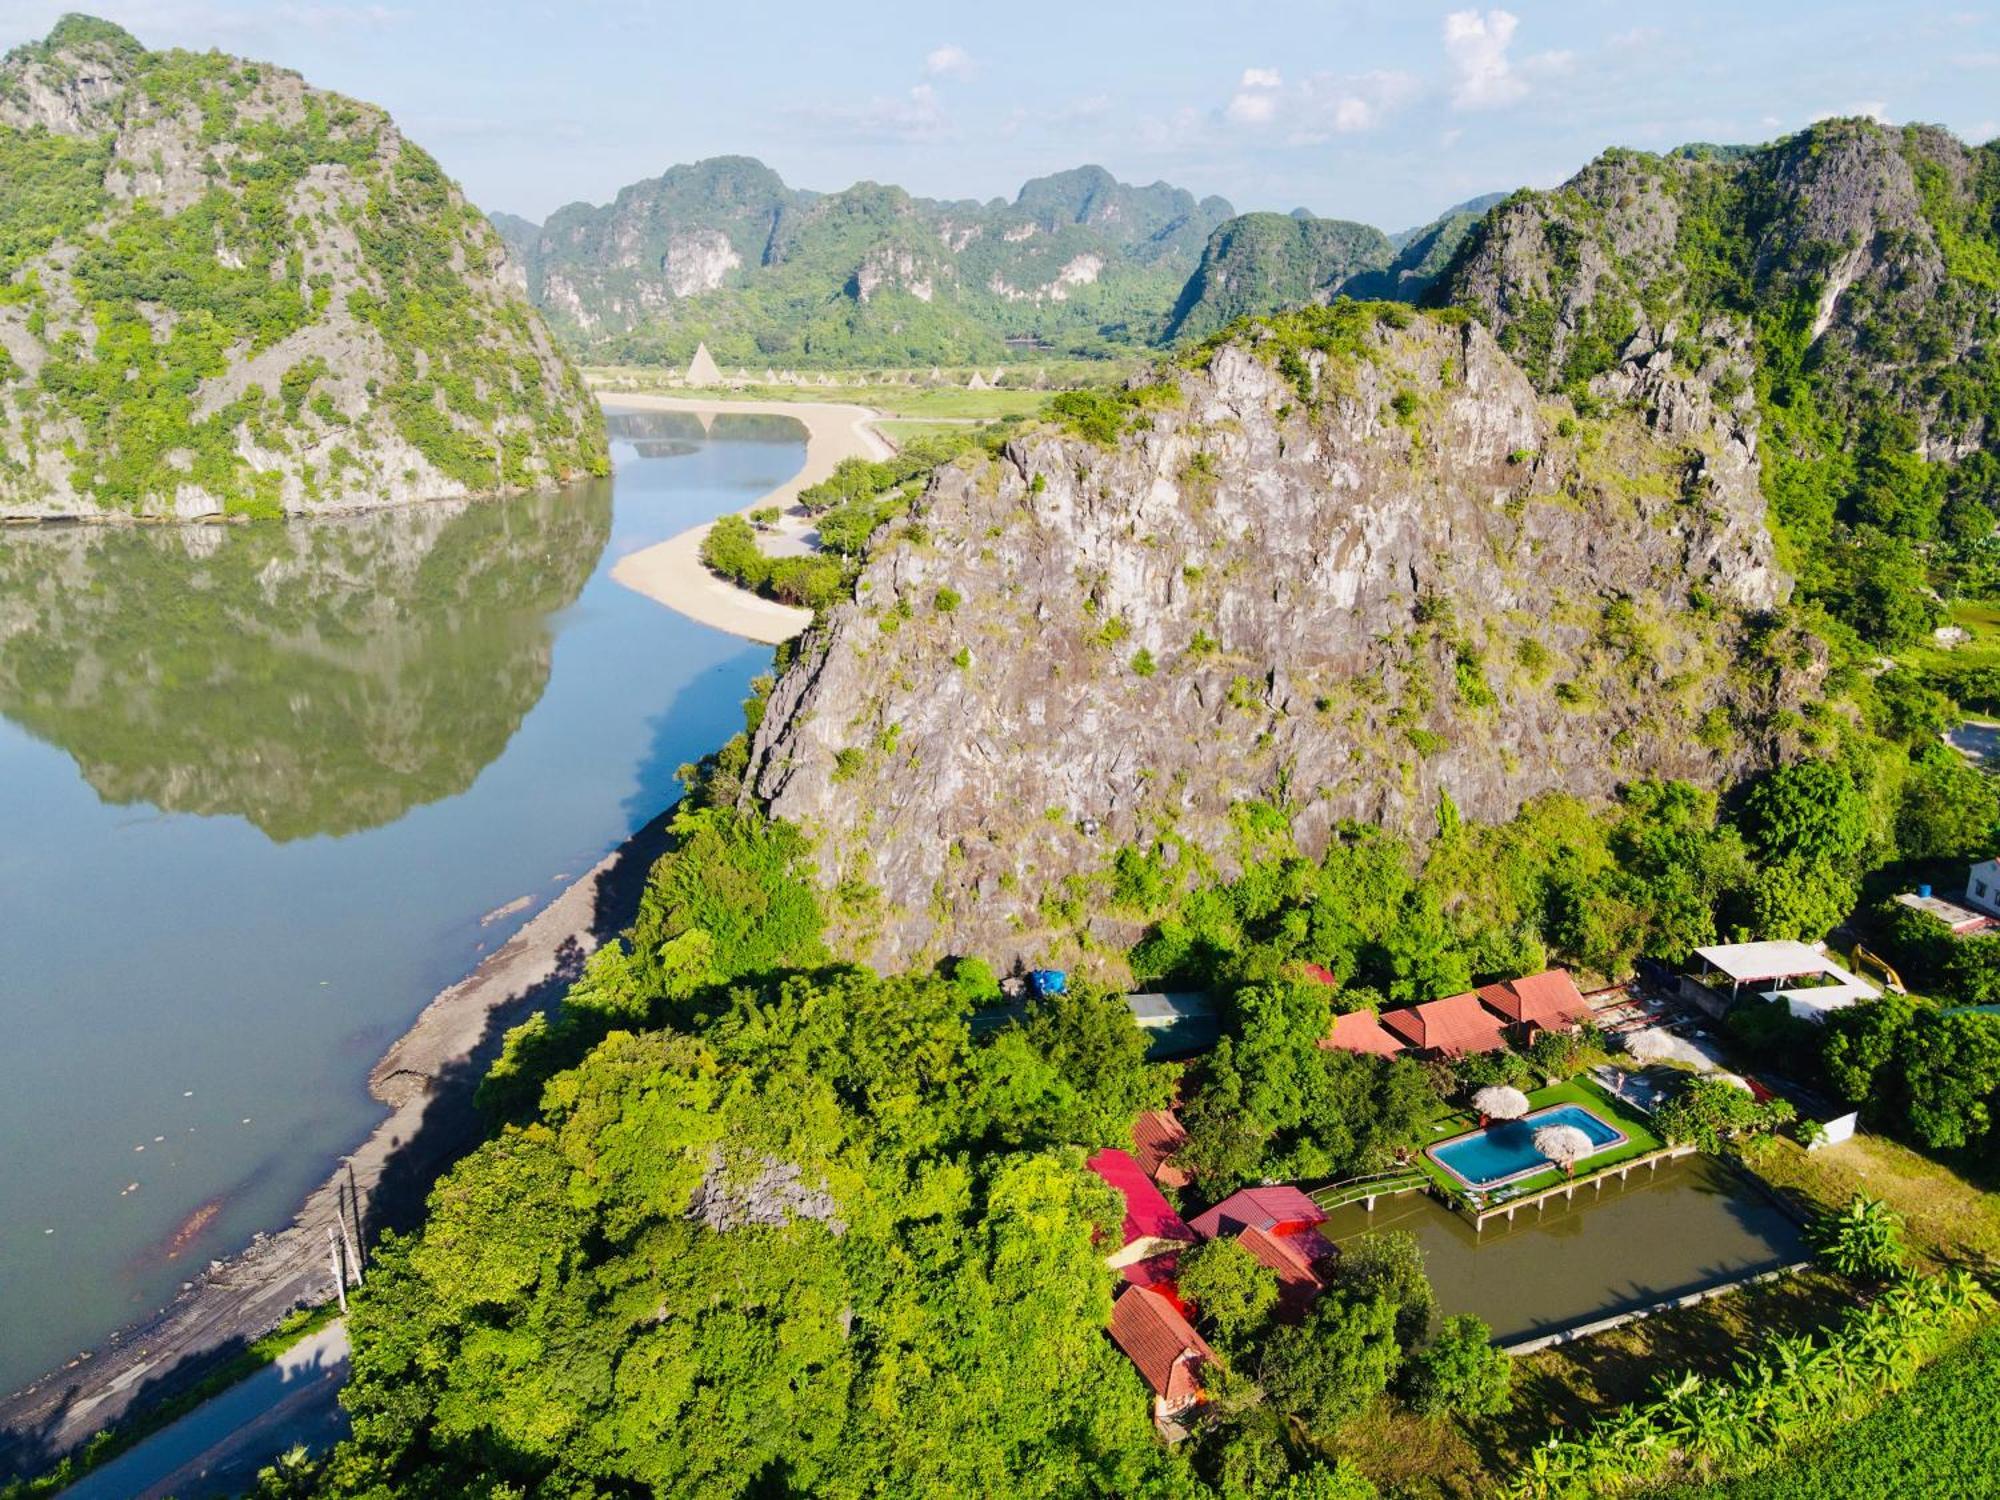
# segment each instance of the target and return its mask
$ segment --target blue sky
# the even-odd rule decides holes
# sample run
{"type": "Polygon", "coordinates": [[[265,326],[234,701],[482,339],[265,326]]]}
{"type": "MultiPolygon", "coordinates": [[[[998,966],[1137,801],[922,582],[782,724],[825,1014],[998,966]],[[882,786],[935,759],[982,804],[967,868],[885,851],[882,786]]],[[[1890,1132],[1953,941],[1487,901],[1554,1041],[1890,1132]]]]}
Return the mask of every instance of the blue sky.
{"type": "MultiPolygon", "coordinates": [[[[1168,180],[1248,209],[1297,207],[1399,229],[1477,192],[1558,182],[1607,145],[1662,149],[1690,140],[1763,141],[1831,112],[1939,122],[1976,141],[2000,133],[2000,3],[1690,0],[1669,9],[1596,0],[1469,7],[1352,0],[944,3],[861,3],[470,0],[97,0],[94,8],[156,46],[219,47],[295,67],[315,83],[384,104],[485,206],[538,217],[574,199],[599,200],[674,163],[732,151],[761,156],[794,184],[830,190],[867,177],[943,197],[1010,196],[1024,178],[1093,160],[1134,181],[1168,180]]],[[[65,4],[0,0],[0,47],[44,34],[65,4]]]]}

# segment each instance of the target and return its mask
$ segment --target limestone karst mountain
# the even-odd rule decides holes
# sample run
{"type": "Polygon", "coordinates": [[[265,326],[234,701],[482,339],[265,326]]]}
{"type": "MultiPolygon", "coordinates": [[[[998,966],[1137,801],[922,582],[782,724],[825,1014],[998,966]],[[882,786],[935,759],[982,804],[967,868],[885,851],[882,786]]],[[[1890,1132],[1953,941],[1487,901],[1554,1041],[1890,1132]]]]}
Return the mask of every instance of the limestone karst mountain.
{"type": "Polygon", "coordinates": [[[950,952],[1047,962],[1138,935],[1100,896],[1119,850],[1164,848],[1233,867],[1245,801],[1268,807],[1310,854],[1350,818],[1425,837],[1447,816],[1500,820],[1543,791],[1602,797],[1632,777],[1669,776],[1717,786],[1779,753],[1778,709],[1807,688],[1815,669],[1757,646],[1760,618],[1790,591],[1765,524],[1752,421],[1697,379],[1633,370],[1645,399],[1593,413],[1546,400],[1485,329],[1462,315],[1418,316],[1395,304],[1346,304],[1285,316],[1183,358],[1122,399],[1123,432],[1111,443],[1101,411],[1070,432],[1048,427],[940,471],[907,522],[879,533],[852,602],[837,607],[776,685],[753,743],[744,795],[808,833],[848,951],[893,963],[950,952]]]}
{"type": "Polygon", "coordinates": [[[1085,167],[1028,182],[1012,200],[942,202],[870,182],[826,194],[791,188],[761,161],[727,156],[678,167],[625,189],[609,205],[562,208],[536,231],[512,216],[496,216],[526,269],[533,297],[561,332],[591,356],[683,365],[702,341],[724,365],[987,364],[1013,347],[1088,352],[1143,343],[1155,335],[1214,227],[1232,215],[1231,205],[1159,183],[1143,187],[1120,183],[1100,167],[1085,167]]]}
{"type": "Polygon", "coordinates": [[[115,25],[74,15],[0,62],[0,515],[126,513],[183,517],[358,507],[539,485],[603,470],[602,422],[575,369],[550,337],[498,235],[382,110],[310,87],[293,72],[216,53],[151,52],[115,25]]]}

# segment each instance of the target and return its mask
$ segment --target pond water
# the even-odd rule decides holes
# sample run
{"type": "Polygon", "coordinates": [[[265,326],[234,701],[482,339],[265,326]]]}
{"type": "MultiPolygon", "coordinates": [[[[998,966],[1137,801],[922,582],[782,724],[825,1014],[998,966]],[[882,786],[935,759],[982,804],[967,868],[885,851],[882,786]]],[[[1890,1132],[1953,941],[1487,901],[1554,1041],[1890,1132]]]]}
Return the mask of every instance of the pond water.
{"type": "Polygon", "coordinates": [[[249,528],[39,529],[0,534],[0,1159],[0,1389],[13,1389],[170,1297],[191,1271],[286,1221],[306,1191],[382,1117],[365,1090],[369,1068],[431,998],[677,795],[674,771],[741,728],[741,700],[772,652],[697,625],[609,580],[616,558],[753,499],[798,469],[804,429],[784,418],[615,417],[614,478],[556,493],[249,528]]]}
{"type": "Polygon", "coordinates": [[[1471,1188],[1486,1188],[1529,1175],[1553,1165],[1535,1144],[1535,1134],[1544,1127],[1566,1126],[1581,1130],[1591,1143],[1591,1155],[1627,1140],[1625,1134],[1581,1106],[1566,1104],[1532,1113],[1518,1120],[1501,1122],[1429,1148],[1428,1155],[1471,1188]]]}
{"type": "Polygon", "coordinates": [[[1573,1199],[1521,1210],[1513,1224],[1498,1219],[1476,1232],[1469,1221],[1424,1194],[1379,1200],[1372,1214],[1360,1203],[1337,1209],[1321,1231],[1337,1242],[1370,1230],[1399,1229],[1413,1233],[1423,1248],[1442,1314],[1473,1313],[1486,1320],[1502,1343],[1521,1341],[1727,1283],[1805,1258],[1804,1239],[1798,1225],[1752,1183],[1711,1157],[1693,1156],[1578,1190],[1573,1199]]]}

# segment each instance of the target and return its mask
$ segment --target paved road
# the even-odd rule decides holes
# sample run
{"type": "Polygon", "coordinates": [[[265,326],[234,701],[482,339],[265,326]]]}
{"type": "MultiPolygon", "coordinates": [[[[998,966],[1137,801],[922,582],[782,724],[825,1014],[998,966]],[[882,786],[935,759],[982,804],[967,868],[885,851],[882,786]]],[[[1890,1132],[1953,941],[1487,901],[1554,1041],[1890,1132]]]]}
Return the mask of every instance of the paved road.
{"type": "Polygon", "coordinates": [[[253,1482],[257,1471],[298,1442],[319,1452],[346,1435],[347,1421],[335,1398],[348,1373],[348,1342],[344,1323],[338,1320],[294,1346],[272,1364],[147,1439],[61,1493],[63,1500],[185,1500],[240,1493],[253,1482]]]}

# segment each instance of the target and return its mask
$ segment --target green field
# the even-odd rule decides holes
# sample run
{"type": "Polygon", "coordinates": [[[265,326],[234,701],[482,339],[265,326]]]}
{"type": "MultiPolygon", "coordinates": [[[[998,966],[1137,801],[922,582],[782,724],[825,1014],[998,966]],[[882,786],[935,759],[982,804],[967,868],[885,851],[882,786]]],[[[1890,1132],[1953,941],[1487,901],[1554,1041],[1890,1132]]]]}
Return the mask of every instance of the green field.
{"type": "MultiPolygon", "coordinates": [[[[1626,1142],[1588,1158],[1578,1169],[1575,1180],[1584,1180],[1605,1169],[1661,1149],[1667,1143],[1654,1131],[1647,1117],[1625,1106],[1589,1079],[1578,1077],[1531,1092],[1528,1096],[1533,1111],[1564,1103],[1581,1105],[1627,1134],[1626,1142]]],[[[1510,1185],[1513,1198],[1560,1184],[1566,1179],[1559,1169],[1551,1168],[1510,1185]]],[[[1478,1128],[1477,1116],[1460,1113],[1443,1119],[1435,1129],[1431,1145],[1478,1128]]],[[[1422,1152],[1417,1159],[1425,1173],[1447,1192],[1463,1192],[1462,1184],[1422,1152]]]]}
{"type": "Polygon", "coordinates": [[[1048,390],[1019,387],[968,389],[961,384],[908,384],[882,380],[862,372],[833,378],[832,384],[752,384],[697,388],[668,382],[662,371],[633,367],[596,367],[587,372],[592,385],[603,390],[645,391],[709,400],[847,402],[873,407],[890,417],[931,421],[984,420],[1038,413],[1054,389],[1113,383],[1127,373],[1122,369],[1093,364],[1072,374],[1051,372],[1048,390]]]}
{"type": "Polygon", "coordinates": [[[1970,1497],[2000,1495],[2000,1330],[1993,1326],[1927,1371],[1899,1398],[1775,1468],[1737,1480],[1678,1488],[1665,1492],[1675,1500],[1888,1500],[1892,1497],[1970,1497]]]}
{"type": "Polygon", "coordinates": [[[1946,648],[1927,642],[1910,647],[1897,655],[1908,666],[1927,669],[2000,666],[2000,600],[1958,600],[1950,607],[1950,622],[1968,632],[1969,639],[1956,647],[1946,648]]]}

